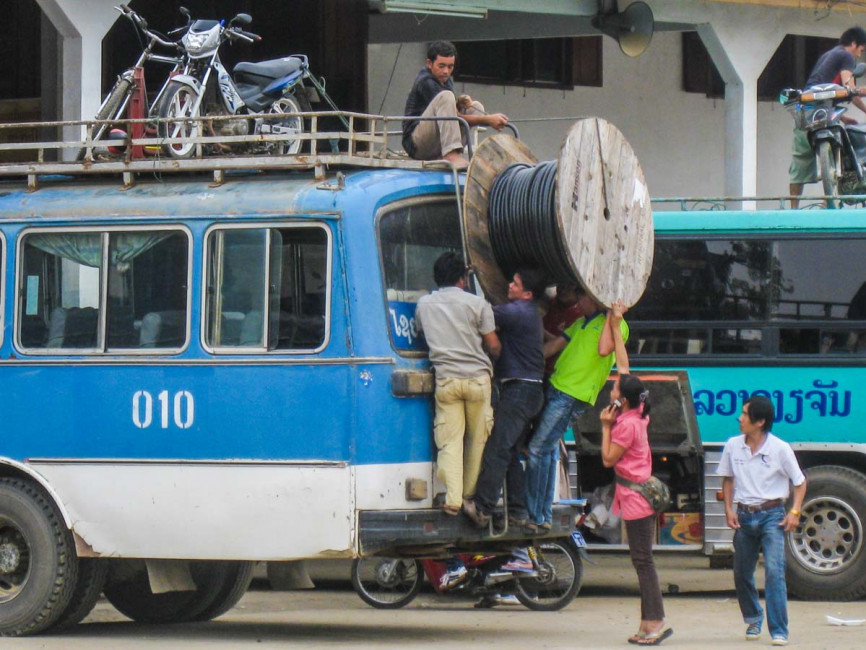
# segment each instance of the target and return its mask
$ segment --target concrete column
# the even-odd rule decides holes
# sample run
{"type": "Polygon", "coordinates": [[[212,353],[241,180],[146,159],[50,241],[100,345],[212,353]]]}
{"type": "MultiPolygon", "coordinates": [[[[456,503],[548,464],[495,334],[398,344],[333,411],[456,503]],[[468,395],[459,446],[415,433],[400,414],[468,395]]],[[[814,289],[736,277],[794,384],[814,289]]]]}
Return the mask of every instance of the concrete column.
{"type": "MultiPolygon", "coordinates": [[[[57,30],[60,40],[58,51],[58,80],[60,91],[58,118],[62,120],[75,120],[92,118],[96,113],[101,102],[101,87],[102,39],[120,15],[113,8],[118,0],[89,0],[85,3],[78,0],[37,0],[41,9],[57,30]]],[[[80,136],[81,129],[64,129],[64,137],[74,139],[80,136]]]]}
{"type": "Polygon", "coordinates": [[[770,21],[747,24],[740,21],[716,20],[711,24],[698,25],[696,29],[725,82],[726,135],[725,140],[725,195],[730,196],[756,196],[757,187],[757,80],[786,34],[783,27],[770,21]]]}

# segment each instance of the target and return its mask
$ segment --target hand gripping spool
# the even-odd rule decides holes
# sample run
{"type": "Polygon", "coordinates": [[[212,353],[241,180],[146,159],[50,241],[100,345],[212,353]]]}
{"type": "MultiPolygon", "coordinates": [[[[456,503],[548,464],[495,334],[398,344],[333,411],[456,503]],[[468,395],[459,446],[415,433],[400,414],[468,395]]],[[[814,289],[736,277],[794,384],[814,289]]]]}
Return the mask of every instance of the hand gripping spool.
{"type": "Polygon", "coordinates": [[[557,161],[540,164],[526,145],[504,132],[485,139],[476,150],[468,168],[464,199],[464,229],[469,260],[488,299],[495,303],[505,301],[510,275],[517,265],[535,266],[544,269],[551,282],[579,282],[595,300],[608,307],[617,299],[632,307],[646,288],[652,264],[654,239],[649,191],[636,156],[621,132],[601,118],[578,119],[564,140],[557,161]]]}

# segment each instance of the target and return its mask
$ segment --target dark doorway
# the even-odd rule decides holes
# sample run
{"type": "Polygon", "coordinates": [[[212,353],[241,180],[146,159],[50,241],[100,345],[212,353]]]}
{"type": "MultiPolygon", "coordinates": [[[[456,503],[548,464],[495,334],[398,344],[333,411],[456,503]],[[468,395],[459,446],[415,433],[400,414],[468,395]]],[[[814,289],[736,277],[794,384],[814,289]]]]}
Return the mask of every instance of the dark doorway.
{"type": "MultiPolygon", "coordinates": [[[[186,6],[194,18],[230,19],[238,13],[249,13],[254,20],[246,29],[262,36],[262,42],[222,48],[219,56],[230,71],[238,61],[261,61],[300,53],[308,56],[311,70],[318,76],[326,79],[328,94],[342,110],[366,111],[366,77],[367,3],[354,0],[196,0],[133,0],[129,5],[144,16],[151,28],[164,33],[186,23],[178,7],[186,6]]],[[[127,20],[118,20],[103,41],[103,93],[107,92],[117,75],[135,61],[141,50],[133,28],[127,20]]],[[[166,68],[155,63],[145,72],[148,91],[153,95],[165,80],[166,68]]],[[[324,105],[314,105],[313,110],[330,110],[324,105]]]]}

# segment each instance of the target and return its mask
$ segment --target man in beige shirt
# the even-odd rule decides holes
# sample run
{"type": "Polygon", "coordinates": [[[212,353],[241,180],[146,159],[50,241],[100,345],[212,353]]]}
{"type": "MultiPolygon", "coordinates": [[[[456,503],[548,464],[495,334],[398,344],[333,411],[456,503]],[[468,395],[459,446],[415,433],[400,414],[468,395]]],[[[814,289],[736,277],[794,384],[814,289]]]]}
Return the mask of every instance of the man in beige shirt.
{"type": "Polygon", "coordinates": [[[485,444],[492,428],[491,383],[493,369],[490,357],[497,358],[501,347],[496,331],[492,307],[482,298],[464,290],[467,285],[466,268],[460,254],[446,251],[434,263],[434,279],[439,289],[419,300],[416,311],[416,326],[423,332],[430,350],[429,356],[436,375],[434,437],[438,449],[437,476],[445,485],[446,495],[443,511],[450,515],[459,515],[464,499],[473,498],[485,444]]]}

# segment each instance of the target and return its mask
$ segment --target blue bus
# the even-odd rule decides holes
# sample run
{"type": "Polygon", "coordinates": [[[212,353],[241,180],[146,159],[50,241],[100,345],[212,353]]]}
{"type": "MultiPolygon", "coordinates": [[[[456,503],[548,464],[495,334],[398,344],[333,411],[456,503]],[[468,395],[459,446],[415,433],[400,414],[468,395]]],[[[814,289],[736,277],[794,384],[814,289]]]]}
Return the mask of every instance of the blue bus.
{"type": "MultiPolygon", "coordinates": [[[[628,344],[633,369],[674,379],[667,389],[662,381],[654,405],[651,433],[656,473],[669,482],[676,497],[673,511],[662,516],[659,550],[698,550],[720,559],[732,552],[733,532],[726,527],[720,480],[714,475],[725,440],[739,433],[737,421],[743,401],[753,394],[769,397],[777,410],[773,431],[792,445],[809,480],[801,527],[787,536],[789,590],[808,599],[855,599],[866,595],[866,429],[866,213],[862,209],[814,210],[655,211],[655,245],[653,269],[644,295],[626,316],[632,330],[628,344]],[[694,400],[681,409],[675,394],[686,386],[694,400]],[[686,371],[686,381],[674,371],[686,371]]],[[[590,497],[590,507],[604,504],[604,490],[613,480],[597,461],[597,425],[590,414],[581,419],[575,441],[579,456],[572,469],[581,495],[590,497]]],[[[619,528],[597,524],[592,538],[601,545],[623,544],[619,528]]]]}
{"type": "MultiPolygon", "coordinates": [[[[249,585],[253,562],[380,555],[442,556],[455,550],[495,550],[523,541],[524,533],[512,530],[492,541],[463,517],[445,517],[436,506],[444,488],[435,480],[432,434],[432,377],[413,322],[414,302],[432,288],[432,262],[445,250],[463,250],[454,172],[392,162],[389,168],[329,172],[227,173],[217,185],[209,177],[176,175],[123,187],[117,179],[44,178],[34,193],[17,180],[0,184],[0,522],[0,635],[28,634],[81,621],[102,592],[120,611],[138,621],[177,622],[213,619],[234,605],[249,585]]],[[[563,505],[550,537],[567,537],[573,531],[573,514],[563,505]]]]}

